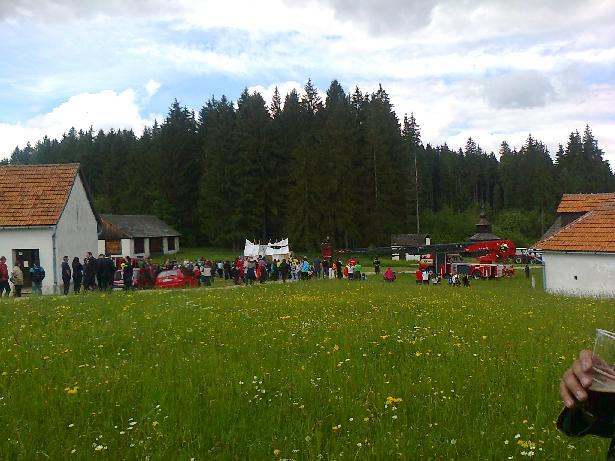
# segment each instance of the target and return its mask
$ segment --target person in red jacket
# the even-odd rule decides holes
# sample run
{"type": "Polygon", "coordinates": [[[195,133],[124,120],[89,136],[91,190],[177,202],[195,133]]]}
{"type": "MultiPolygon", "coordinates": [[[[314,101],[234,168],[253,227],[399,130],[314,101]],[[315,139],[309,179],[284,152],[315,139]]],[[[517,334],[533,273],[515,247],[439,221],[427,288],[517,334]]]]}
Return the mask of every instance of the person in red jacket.
{"type": "Polygon", "coordinates": [[[416,284],[422,284],[423,279],[423,275],[421,269],[420,271],[420,268],[416,270],[415,275],[416,280],[416,284]]]}
{"type": "Polygon", "coordinates": [[[384,280],[388,282],[394,282],[396,279],[396,275],[394,271],[393,271],[391,267],[388,267],[385,271],[383,275],[384,280]]]}
{"type": "Polygon", "coordinates": [[[201,271],[198,264],[195,264],[193,270],[193,274],[192,274],[197,281],[200,288],[201,284],[201,271]]]}
{"type": "Polygon", "coordinates": [[[11,289],[9,283],[9,275],[8,268],[6,264],[6,259],[3,255],[0,258],[0,298],[5,290],[7,298],[10,294],[11,289]]]}

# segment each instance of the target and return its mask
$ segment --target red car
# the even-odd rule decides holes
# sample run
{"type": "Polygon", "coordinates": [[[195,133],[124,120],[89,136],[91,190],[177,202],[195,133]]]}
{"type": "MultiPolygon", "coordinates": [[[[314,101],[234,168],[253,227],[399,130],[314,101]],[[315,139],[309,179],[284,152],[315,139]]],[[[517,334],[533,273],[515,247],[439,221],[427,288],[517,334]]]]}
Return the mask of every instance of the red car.
{"type": "MultiPolygon", "coordinates": [[[[154,287],[154,281],[152,277],[147,274],[145,269],[141,268],[133,268],[133,287],[136,289],[148,289],[154,287]]],[[[122,270],[117,270],[114,275],[113,286],[113,290],[123,290],[124,286],[122,270]]]]}
{"type": "Polygon", "coordinates": [[[185,288],[198,286],[198,280],[190,274],[179,269],[164,270],[156,277],[156,288],[185,288]]]}

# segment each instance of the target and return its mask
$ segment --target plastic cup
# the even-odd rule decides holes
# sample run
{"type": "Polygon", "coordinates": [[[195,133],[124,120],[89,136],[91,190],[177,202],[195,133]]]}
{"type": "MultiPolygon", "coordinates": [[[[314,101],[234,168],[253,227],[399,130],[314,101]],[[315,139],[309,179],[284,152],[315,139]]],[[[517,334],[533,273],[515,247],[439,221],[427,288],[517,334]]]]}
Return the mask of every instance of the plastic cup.
{"type": "Polygon", "coordinates": [[[606,330],[601,329],[597,329],[596,337],[593,352],[592,364],[593,374],[593,380],[590,389],[596,392],[602,392],[615,393],[615,370],[613,364],[615,364],[615,334],[606,330]]]}

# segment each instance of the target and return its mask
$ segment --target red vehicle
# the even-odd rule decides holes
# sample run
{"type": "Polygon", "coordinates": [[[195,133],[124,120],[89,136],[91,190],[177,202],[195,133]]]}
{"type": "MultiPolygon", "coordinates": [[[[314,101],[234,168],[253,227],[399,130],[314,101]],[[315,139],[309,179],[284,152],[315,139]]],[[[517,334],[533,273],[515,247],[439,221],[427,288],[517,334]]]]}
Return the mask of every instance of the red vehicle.
{"type": "Polygon", "coordinates": [[[466,274],[475,278],[476,279],[482,279],[496,278],[514,275],[514,268],[512,265],[508,266],[501,264],[491,264],[469,263],[453,263],[451,269],[451,274],[466,274]]]}
{"type": "Polygon", "coordinates": [[[419,263],[420,270],[430,270],[439,274],[464,273],[472,275],[476,278],[493,278],[508,274],[509,270],[503,270],[502,264],[510,261],[515,255],[516,246],[511,240],[496,240],[462,244],[450,244],[458,246],[459,254],[453,253],[422,254],[419,263]],[[464,257],[477,257],[478,263],[462,263],[464,257]]]}
{"type": "MultiPolygon", "coordinates": [[[[145,269],[141,268],[133,268],[133,288],[138,289],[149,289],[154,287],[155,283],[151,276],[147,273],[145,269]]],[[[114,275],[113,284],[113,290],[124,290],[124,284],[122,270],[117,270],[114,275]]]]}
{"type": "MultiPolygon", "coordinates": [[[[367,254],[372,253],[381,254],[404,253],[421,255],[419,262],[419,269],[433,272],[441,275],[459,273],[471,275],[477,278],[494,278],[514,274],[514,269],[505,265],[515,257],[516,245],[511,240],[493,240],[491,241],[455,243],[408,246],[404,245],[387,247],[344,249],[336,249],[337,254],[367,254]],[[476,258],[478,262],[463,262],[464,257],[476,258]]],[[[333,249],[328,241],[322,244],[322,256],[331,254],[333,249]]]]}
{"type": "Polygon", "coordinates": [[[156,288],[186,288],[198,286],[198,281],[192,274],[187,271],[183,271],[180,269],[163,270],[156,278],[156,288]]]}

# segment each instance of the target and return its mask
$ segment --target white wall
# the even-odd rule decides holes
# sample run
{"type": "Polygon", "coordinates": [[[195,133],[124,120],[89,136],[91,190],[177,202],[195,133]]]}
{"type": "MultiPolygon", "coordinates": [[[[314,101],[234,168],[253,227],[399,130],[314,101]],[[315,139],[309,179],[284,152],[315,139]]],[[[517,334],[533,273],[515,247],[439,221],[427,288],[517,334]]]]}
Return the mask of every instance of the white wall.
{"type": "Polygon", "coordinates": [[[579,296],[604,296],[615,297],[615,254],[566,253],[550,252],[543,252],[545,288],[547,292],[579,296]]]}
{"type": "MultiPolygon", "coordinates": [[[[61,264],[63,255],[69,256],[69,262],[76,256],[82,261],[88,251],[97,255],[98,245],[97,222],[79,175],[77,175],[68,200],[57,225],[56,234],[56,255],[55,268],[56,282],[60,287],[62,283],[61,276],[61,264]]],[[[44,267],[47,273],[47,278],[52,278],[51,268],[44,267]]]]}
{"type": "Polygon", "coordinates": [[[98,253],[96,254],[106,254],[106,246],[105,248],[106,241],[104,240],[98,240],[98,253]]]}
{"type": "MultiPolygon", "coordinates": [[[[18,249],[38,249],[41,267],[45,270],[46,275],[43,281],[43,290],[48,293],[53,292],[53,250],[52,241],[53,227],[33,227],[29,228],[0,229],[0,256],[5,256],[7,260],[7,265],[10,271],[14,263],[13,254],[13,250],[18,249]]],[[[29,268],[24,268],[24,270],[29,270],[29,268]]]]}
{"type": "Polygon", "coordinates": [[[134,241],[131,239],[121,239],[121,243],[122,253],[123,256],[127,256],[134,257],[134,241]]]}

